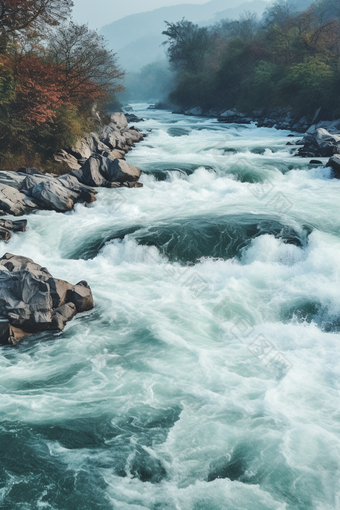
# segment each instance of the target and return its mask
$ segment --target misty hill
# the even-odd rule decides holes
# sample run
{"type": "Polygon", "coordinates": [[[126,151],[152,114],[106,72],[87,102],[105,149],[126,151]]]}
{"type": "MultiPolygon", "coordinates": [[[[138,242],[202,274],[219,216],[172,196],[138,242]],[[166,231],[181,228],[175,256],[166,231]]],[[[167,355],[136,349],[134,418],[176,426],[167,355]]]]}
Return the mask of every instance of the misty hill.
{"type": "Polygon", "coordinates": [[[248,1],[240,4],[238,0],[212,0],[203,5],[190,4],[183,4],[161,8],[151,11],[130,15],[103,27],[100,32],[108,41],[110,46],[118,53],[120,64],[128,71],[137,70],[149,63],[164,58],[164,49],[160,44],[166,39],[160,34],[165,28],[164,21],[175,22],[180,20],[184,17],[196,23],[211,23],[217,13],[227,18],[234,19],[246,10],[262,14],[269,3],[263,0],[248,1]]]}

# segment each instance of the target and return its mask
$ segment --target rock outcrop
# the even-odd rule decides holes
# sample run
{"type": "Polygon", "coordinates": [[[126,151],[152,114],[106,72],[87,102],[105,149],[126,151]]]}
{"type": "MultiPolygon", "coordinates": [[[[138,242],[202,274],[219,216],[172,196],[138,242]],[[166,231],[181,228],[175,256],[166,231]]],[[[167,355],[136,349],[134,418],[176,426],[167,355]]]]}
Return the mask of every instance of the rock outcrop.
{"type": "MultiPolygon", "coordinates": [[[[134,127],[128,127],[128,121],[123,113],[112,113],[109,124],[102,127],[98,133],[90,133],[81,140],[69,151],[61,151],[55,155],[55,161],[68,166],[71,172],[57,178],[50,174],[45,174],[34,168],[21,168],[16,172],[0,171],[0,215],[7,215],[19,216],[41,209],[63,212],[71,211],[77,203],[90,204],[96,200],[96,192],[93,188],[99,187],[116,188],[123,186],[130,188],[143,186],[138,181],[142,171],[125,161],[124,156],[135,144],[143,139],[144,135],[134,127]]],[[[3,233],[3,240],[8,235],[3,233]]]]}
{"type": "Polygon", "coordinates": [[[52,277],[48,270],[35,263],[31,259],[6,253],[0,260],[0,345],[14,345],[30,335],[44,331],[62,331],[67,323],[78,313],[91,310],[94,306],[93,298],[91,290],[86,282],[82,281],[75,285],[52,277]]]}
{"type": "MultiPolygon", "coordinates": [[[[143,139],[145,135],[133,126],[128,128],[128,120],[124,113],[118,112],[111,114],[109,123],[99,129],[98,133],[90,133],[80,140],[68,151],[61,151],[55,156],[55,160],[68,165],[71,170],[80,170],[89,158],[96,156],[102,156],[112,160],[119,159],[123,159],[125,155],[135,144],[143,139]]],[[[104,184],[98,184],[98,186],[106,186],[105,181],[104,184]]]]}
{"type": "Polygon", "coordinates": [[[333,169],[334,175],[336,178],[340,179],[340,154],[338,154],[333,156],[329,159],[329,160],[326,166],[329,167],[331,167],[333,169]]]}
{"type": "Polygon", "coordinates": [[[315,131],[308,133],[305,135],[301,142],[304,145],[298,150],[297,155],[304,157],[331,157],[335,154],[340,154],[340,135],[334,135],[330,134],[325,128],[320,128],[315,131]]]}
{"type": "MultiPolygon", "coordinates": [[[[143,186],[138,181],[142,171],[124,161],[124,156],[135,144],[143,139],[144,135],[134,127],[128,127],[128,121],[123,113],[115,113],[110,116],[110,123],[100,128],[99,133],[91,133],[87,135],[68,151],[64,150],[55,155],[55,161],[67,166],[71,172],[57,178],[50,174],[45,174],[34,168],[21,168],[16,172],[0,171],[0,215],[9,215],[20,216],[41,209],[59,212],[66,212],[72,210],[77,203],[89,204],[96,200],[94,187],[138,187],[143,186]]],[[[4,240],[7,234],[3,233],[4,240]]]]}
{"type": "Polygon", "coordinates": [[[26,230],[27,224],[27,220],[23,220],[15,221],[1,219],[0,222],[0,240],[8,241],[11,237],[12,232],[25,232],[26,230]]]}
{"type": "Polygon", "coordinates": [[[137,182],[142,172],[138,168],[131,165],[122,159],[113,159],[97,154],[88,159],[81,170],[73,173],[79,181],[89,186],[102,187],[117,187],[127,182],[137,182]]]}
{"type": "Polygon", "coordinates": [[[96,191],[89,187],[81,183],[71,175],[67,175],[55,178],[51,175],[41,173],[36,170],[36,173],[12,172],[0,171],[0,215],[11,214],[9,215],[20,216],[39,209],[52,210],[59,212],[65,212],[71,210],[76,203],[90,203],[97,199],[95,197],[96,191]]]}

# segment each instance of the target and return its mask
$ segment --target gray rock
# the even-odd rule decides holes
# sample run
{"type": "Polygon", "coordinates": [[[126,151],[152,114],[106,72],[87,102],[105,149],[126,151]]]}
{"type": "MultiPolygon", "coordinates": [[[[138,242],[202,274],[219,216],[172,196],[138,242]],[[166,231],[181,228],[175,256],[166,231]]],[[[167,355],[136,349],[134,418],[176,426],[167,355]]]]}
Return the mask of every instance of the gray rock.
{"type": "Polygon", "coordinates": [[[110,117],[111,121],[111,123],[115,125],[121,130],[127,127],[128,125],[128,123],[124,113],[118,112],[114,113],[112,113],[110,117]]]}
{"type": "Polygon", "coordinates": [[[27,220],[18,221],[14,222],[10,220],[2,220],[1,218],[0,223],[0,240],[4,241],[8,241],[11,237],[11,233],[14,232],[25,232],[27,223],[27,220]]]}
{"type": "Polygon", "coordinates": [[[18,169],[18,173],[29,175],[43,175],[43,173],[37,169],[36,168],[32,168],[22,167],[18,169]]]}
{"type": "Polygon", "coordinates": [[[71,148],[71,153],[77,160],[82,159],[87,159],[92,156],[92,151],[90,146],[89,145],[87,138],[84,138],[80,140],[71,148]]]}
{"type": "Polygon", "coordinates": [[[139,142],[142,138],[143,140],[143,135],[139,132],[133,129],[129,129],[122,132],[122,136],[124,137],[127,144],[131,146],[132,145],[135,143],[139,142]]]}
{"type": "Polygon", "coordinates": [[[195,115],[199,116],[202,115],[203,111],[203,109],[202,108],[198,106],[199,107],[192,108],[186,111],[185,113],[188,115],[195,115]]]}
{"type": "Polygon", "coordinates": [[[130,188],[139,188],[143,187],[143,184],[139,182],[125,182],[120,186],[130,188]]]}
{"type": "Polygon", "coordinates": [[[112,150],[117,149],[122,150],[125,148],[126,144],[126,138],[123,133],[114,126],[110,125],[105,128],[104,129],[101,136],[103,141],[107,147],[112,150]]]}
{"type": "Polygon", "coordinates": [[[333,155],[329,160],[326,166],[332,168],[334,172],[334,176],[339,179],[340,177],[340,155],[333,155]]]}
{"type": "Polygon", "coordinates": [[[94,305],[91,290],[86,282],[81,282],[75,286],[63,280],[54,279],[46,268],[41,267],[30,259],[10,254],[6,254],[0,261],[0,344],[16,344],[28,335],[47,330],[62,330],[67,322],[73,318],[77,312],[90,311],[94,305]]]}
{"type": "Polygon", "coordinates": [[[100,171],[102,157],[95,155],[87,160],[81,171],[82,175],[82,179],[81,182],[89,186],[100,187],[110,187],[109,183],[103,176],[100,171]]]}
{"type": "Polygon", "coordinates": [[[101,163],[100,170],[103,176],[110,182],[117,182],[121,183],[128,182],[133,182],[138,180],[141,174],[141,170],[138,168],[129,164],[124,160],[120,159],[110,160],[107,158],[102,158],[101,163]]]}
{"type": "Polygon", "coordinates": [[[75,202],[77,198],[77,194],[64,187],[58,180],[54,179],[50,179],[50,180],[42,182],[34,187],[31,191],[32,196],[40,203],[42,203],[46,209],[54,210],[58,212],[64,212],[72,210],[75,202]]]}
{"type": "Polygon", "coordinates": [[[298,155],[303,156],[326,157],[330,157],[336,154],[340,153],[340,135],[333,135],[329,133],[326,129],[322,128],[318,128],[315,132],[306,134],[302,141],[304,146],[298,151],[298,155]]]}
{"type": "Polygon", "coordinates": [[[79,165],[78,161],[74,155],[68,153],[64,150],[60,150],[55,156],[54,154],[54,160],[57,162],[66,164],[69,168],[73,170],[77,170],[81,168],[80,163],[79,165]]]}
{"type": "Polygon", "coordinates": [[[97,200],[95,196],[97,193],[94,189],[81,183],[76,177],[70,174],[65,174],[56,180],[61,183],[64,187],[70,190],[78,195],[76,201],[82,203],[91,203],[97,200]]]}
{"type": "Polygon", "coordinates": [[[47,182],[45,181],[54,180],[51,177],[43,174],[39,175],[30,175],[26,176],[22,184],[21,189],[22,192],[26,191],[31,192],[32,189],[42,182],[47,182]]]}
{"type": "Polygon", "coordinates": [[[13,187],[2,184],[0,184],[0,210],[4,213],[10,214],[15,216],[19,216],[27,213],[36,208],[37,208],[37,204],[32,201],[27,199],[25,195],[13,187]]]}
{"type": "Polygon", "coordinates": [[[22,186],[23,181],[25,180],[26,176],[22,174],[18,174],[17,172],[5,171],[0,171],[0,184],[3,184],[14,188],[18,190],[20,190],[22,186]]]}

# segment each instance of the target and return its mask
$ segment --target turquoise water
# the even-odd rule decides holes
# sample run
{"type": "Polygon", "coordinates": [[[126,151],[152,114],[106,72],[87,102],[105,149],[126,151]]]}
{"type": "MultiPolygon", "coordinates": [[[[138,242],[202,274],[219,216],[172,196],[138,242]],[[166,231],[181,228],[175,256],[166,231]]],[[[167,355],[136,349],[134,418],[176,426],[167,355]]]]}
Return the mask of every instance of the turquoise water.
{"type": "Polygon", "coordinates": [[[45,334],[29,339],[17,347],[0,349],[0,452],[0,507],[5,509],[230,510],[340,510],[340,402],[339,398],[340,318],[339,270],[340,266],[340,181],[333,179],[330,169],[314,167],[289,153],[287,132],[252,126],[224,125],[217,121],[145,110],[145,105],[135,105],[136,114],[148,119],[139,126],[150,134],[128,157],[129,162],[143,169],[143,189],[99,190],[98,201],[88,208],[78,205],[73,213],[43,212],[30,216],[27,234],[16,234],[1,250],[27,256],[49,269],[53,275],[74,283],[85,278],[93,288],[96,309],[73,320],[61,334],[45,334]]]}

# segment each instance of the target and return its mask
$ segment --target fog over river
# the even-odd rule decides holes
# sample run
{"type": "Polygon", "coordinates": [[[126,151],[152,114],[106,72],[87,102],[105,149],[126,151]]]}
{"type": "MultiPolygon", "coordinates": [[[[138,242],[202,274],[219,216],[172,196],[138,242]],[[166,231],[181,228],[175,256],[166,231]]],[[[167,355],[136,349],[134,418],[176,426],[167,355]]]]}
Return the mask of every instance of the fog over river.
{"type": "Polygon", "coordinates": [[[1,250],[27,256],[48,269],[54,276],[74,283],[86,279],[93,290],[96,306],[93,312],[76,317],[60,335],[41,334],[15,347],[0,349],[1,468],[0,507],[5,509],[102,510],[329,510],[340,509],[340,408],[339,404],[340,318],[339,270],[340,266],[340,180],[332,179],[331,170],[290,155],[288,132],[248,125],[222,124],[214,120],[150,110],[140,103],[133,112],[147,120],[137,126],[150,134],[127,157],[128,162],[143,169],[143,189],[99,189],[97,202],[87,208],[79,204],[72,213],[40,212],[29,217],[27,234],[15,235],[1,250]]]}

